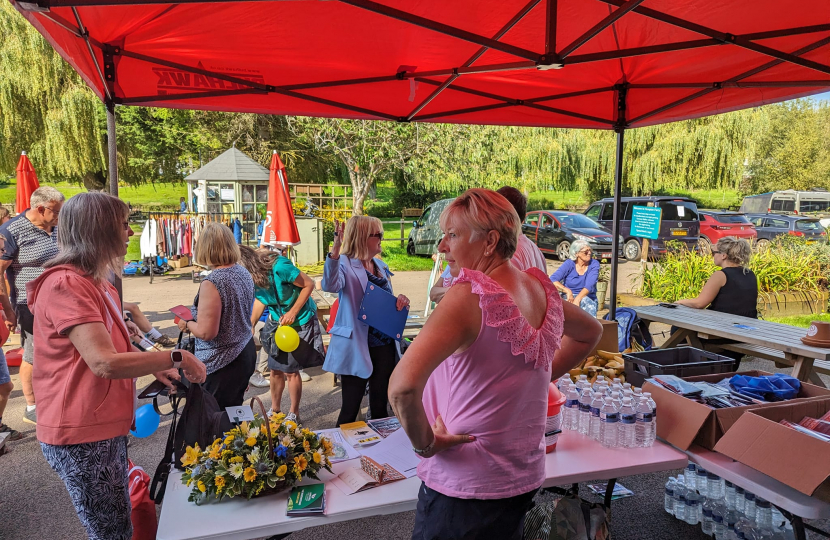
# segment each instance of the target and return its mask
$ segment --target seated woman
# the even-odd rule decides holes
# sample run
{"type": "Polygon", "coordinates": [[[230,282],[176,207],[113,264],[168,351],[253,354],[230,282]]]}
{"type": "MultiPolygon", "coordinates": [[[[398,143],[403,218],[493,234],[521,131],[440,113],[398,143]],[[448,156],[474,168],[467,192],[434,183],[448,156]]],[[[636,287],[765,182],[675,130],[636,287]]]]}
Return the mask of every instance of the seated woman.
{"type": "Polygon", "coordinates": [[[600,265],[599,261],[592,258],[593,252],[588,243],[582,240],[577,240],[570,245],[570,258],[561,265],[550,278],[554,285],[559,291],[562,298],[586,311],[596,318],[598,303],[596,295],[596,285],[598,280],[600,265]]]}
{"type": "MultiPolygon", "coordinates": [[[[758,284],[757,277],[748,267],[751,255],[750,244],[744,239],[726,237],[719,240],[711,253],[714,263],[722,269],[712,274],[696,298],[679,300],[677,304],[699,309],[707,309],[757,319],[758,284]]],[[[739,365],[742,354],[730,351],[720,351],[719,354],[736,359],[735,369],[739,365]]],[[[726,339],[711,339],[706,342],[715,345],[734,342],[726,339]]],[[[672,333],[677,330],[673,326],[672,333]]]]}
{"type": "Polygon", "coordinates": [[[423,484],[420,489],[412,538],[520,540],[524,515],[545,478],[545,426],[549,384],[589,354],[600,338],[601,324],[573,305],[562,302],[546,274],[535,266],[523,272],[509,262],[516,249],[521,226],[516,212],[505,198],[494,191],[471,188],[450,204],[441,216],[440,225],[445,234],[438,246],[458,280],[447,292],[397,366],[388,385],[391,403],[416,453],[422,457],[417,473],[423,484]]]}

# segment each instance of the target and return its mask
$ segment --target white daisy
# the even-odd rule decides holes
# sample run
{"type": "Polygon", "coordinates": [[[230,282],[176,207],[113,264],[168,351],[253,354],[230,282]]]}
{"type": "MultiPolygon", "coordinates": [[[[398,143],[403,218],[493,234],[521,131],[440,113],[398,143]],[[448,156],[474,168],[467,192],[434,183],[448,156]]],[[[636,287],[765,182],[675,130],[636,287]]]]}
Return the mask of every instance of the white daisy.
{"type": "Polygon", "coordinates": [[[244,469],[242,463],[235,463],[230,466],[229,473],[236,479],[240,478],[243,474],[244,469]]]}
{"type": "Polygon", "coordinates": [[[256,464],[260,459],[260,451],[261,453],[260,447],[256,447],[247,457],[250,463],[252,464],[256,464]]]}
{"type": "Polygon", "coordinates": [[[260,433],[260,429],[257,427],[253,427],[248,430],[247,437],[254,437],[254,438],[258,437],[260,433]]]}

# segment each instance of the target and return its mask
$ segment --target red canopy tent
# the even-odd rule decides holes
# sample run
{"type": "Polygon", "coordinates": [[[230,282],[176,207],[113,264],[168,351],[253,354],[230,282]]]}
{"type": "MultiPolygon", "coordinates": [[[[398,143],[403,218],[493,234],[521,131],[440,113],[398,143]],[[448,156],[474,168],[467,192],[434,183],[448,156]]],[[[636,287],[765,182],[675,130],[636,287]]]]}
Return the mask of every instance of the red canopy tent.
{"type": "MultiPolygon", "coordinates": [[[[174,0],[11,0],[107,104],[111,143],[115,132],[113,108],[116,104],[369,119],[611,129],[618,133],[615,197],[619,197],[623,135],[625,129],[725,112],[818,93],[830,87],[830,4],[825,0],[550,0],[383,0],[296,1],[174,0]]],[[[611,309],[615,308],[616,265],[612,266],[611,309]]],[[[110,176],[116,178],[114,144],[110,144],[110,176]]]]}

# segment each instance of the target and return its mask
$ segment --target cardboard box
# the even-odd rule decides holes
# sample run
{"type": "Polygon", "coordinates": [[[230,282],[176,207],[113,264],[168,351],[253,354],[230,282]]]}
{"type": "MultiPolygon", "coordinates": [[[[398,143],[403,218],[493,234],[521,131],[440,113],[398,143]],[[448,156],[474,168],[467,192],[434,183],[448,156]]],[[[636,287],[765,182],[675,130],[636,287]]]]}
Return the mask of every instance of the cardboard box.
{"type": "MultiPolygon", "coordinates": [[[[643,388],[643,392],[650,392],[657,405],[658,412],[657,435],[681,450],[686,450],[694,443],[710,450],[714,449],[717,442],[738,420],[748,410],[779,406],[781,402],[764,405],[755,405],[722,409],[714,409],[681,396],[652,383],[647,382],[643,388]]],[[[793,404],[808,400],[830,399],[830,390],[803,382],[797,398],[787,403],[793,404]]],[[[733,372],[683,378],[688,381],[702,381],[717,382],[737,374],[733,372]]],[[[771,375],[770,373],[759,371],[747,371],[740,374],[750,376],[771,375]]]]}
{"type": "Polygon", "coordinates": [[[596,350],[600,350],[615,353],[619,352],[618,328],[618,324],[616,321],[612,321],[599,319],[603,329],[602,336],[593,354],[596,354],[596,350]]]}
{"type": "Polygon", "coordinates": [[[796,423],[806,416],[818,418],[830,410],[830,399],[819,399],[796,403],[788,402],[749,411],[740,417],[715,446],[715,450],[763,473],[805,494],[830,502],[830,444],[801,433],[778,423],[781,419],[796,423]]]}
{"type": "Polygon", "coordinates": [[[185,256],[181,256],[178,260],[168,260],[168,265],[172,268],[178,269],[190,266],[190,262],[189,257],[185,256]]]}

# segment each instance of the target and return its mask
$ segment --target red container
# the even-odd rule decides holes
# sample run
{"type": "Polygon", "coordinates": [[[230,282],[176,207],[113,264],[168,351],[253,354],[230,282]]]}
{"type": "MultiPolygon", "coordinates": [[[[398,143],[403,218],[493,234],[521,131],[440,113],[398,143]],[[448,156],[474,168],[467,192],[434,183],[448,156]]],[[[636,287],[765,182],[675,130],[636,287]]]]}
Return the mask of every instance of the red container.
{"type": "Polygon", "coordinates": [[[557,430],[555,434],[545,436],[546,453],[550,453],[555,449],[562,423],[561,420],[561,408],[565,401],[565,396],[560,393],[555,384],[552,381],[549,386],[548,397],[548,406],[545,430],[546,434],[557,430]]]}
{"type": "Polygon", "coordinates": [[[22,359],[23,348],[21,347],[19,348],[13,349],[5,353],[6,362],[9,367],[17,367],[21,365],[22,359]]]}

